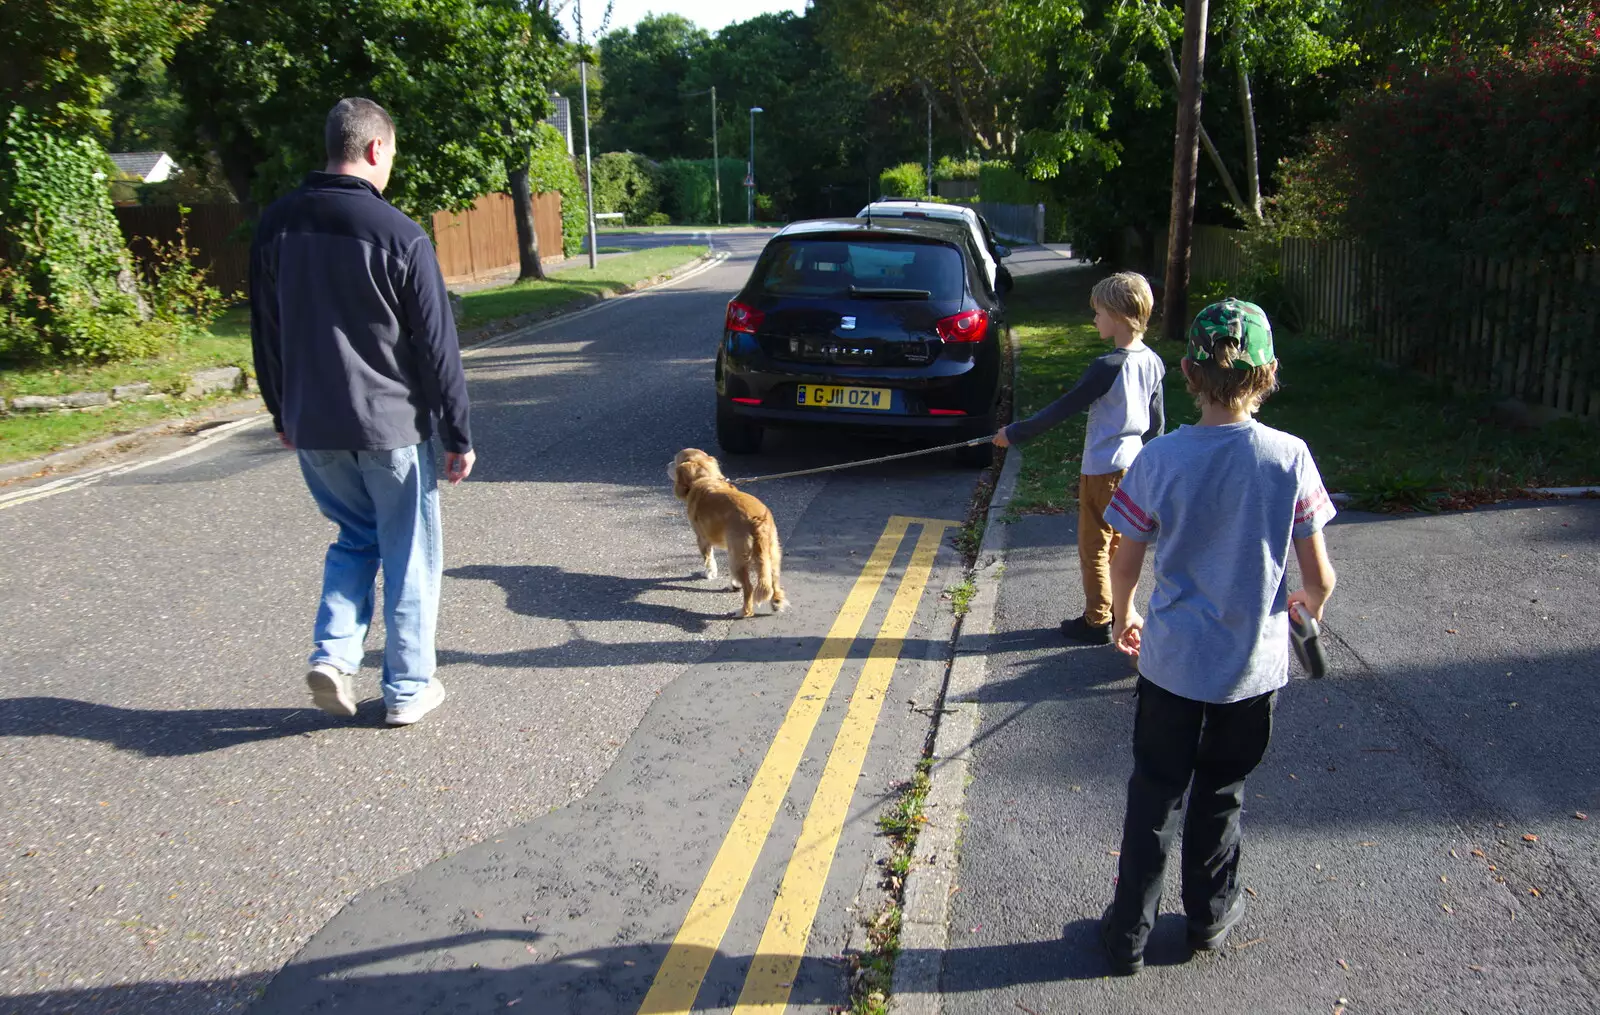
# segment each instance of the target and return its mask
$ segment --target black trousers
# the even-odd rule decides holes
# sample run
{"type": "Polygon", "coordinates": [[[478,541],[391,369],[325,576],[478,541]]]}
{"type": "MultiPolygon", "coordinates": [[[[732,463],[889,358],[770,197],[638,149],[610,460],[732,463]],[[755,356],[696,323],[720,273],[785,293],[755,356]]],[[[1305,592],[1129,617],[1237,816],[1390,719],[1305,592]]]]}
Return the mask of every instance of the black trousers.
{"type": "Polygon", "coordinates": [[[1219,927],[1239,896],[1240,819],[1245,779],[1260,763],[1270,739],[1275,692],[1223,705],[1206,703],[1178,696],[1141,677],[1137,686],[1138,705],[1134,736],[1134,771],[1129,783],[1116,893],[1106,930],[1107,943],[1120,953],[1141,955],[1161,901],[1165,861],[1182,816],[1182,894],[1191,933],[1202,936],[1219,927]],[[1184,795],[1189,797],[1185,816],[1184,795]]]}

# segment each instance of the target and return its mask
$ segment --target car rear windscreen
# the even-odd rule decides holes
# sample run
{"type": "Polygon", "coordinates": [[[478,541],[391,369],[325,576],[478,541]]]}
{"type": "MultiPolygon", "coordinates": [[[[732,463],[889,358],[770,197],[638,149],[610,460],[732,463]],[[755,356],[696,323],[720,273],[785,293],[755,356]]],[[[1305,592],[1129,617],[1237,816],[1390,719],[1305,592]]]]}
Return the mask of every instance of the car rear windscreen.
{"type": "Polygon", "coordinates": [[[776,242],[761,279],[762,290],[770,295],[834,297],[851,295],[870,296],[873,290],[926,290],[935,301],[960,300],[964,293],[964,266],[959,250],[945,244],[885,240],[843,240],[800,237],[776,242]]]}

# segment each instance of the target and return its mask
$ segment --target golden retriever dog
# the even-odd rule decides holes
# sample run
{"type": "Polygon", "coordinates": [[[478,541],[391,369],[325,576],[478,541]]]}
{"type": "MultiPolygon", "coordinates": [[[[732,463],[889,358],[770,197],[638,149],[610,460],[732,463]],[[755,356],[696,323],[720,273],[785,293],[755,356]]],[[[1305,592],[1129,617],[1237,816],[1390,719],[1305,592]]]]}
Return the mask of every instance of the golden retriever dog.
{"type": "Polygon", "coordinates": [[[727,551],[733,586],[743,591],[742,617],[752,617],[758,604],[770,600],[774,614],[787,604],[780,582],[781,552],[776,525],[768,508],[759,499],[737,489],[723,475],[716,459],[700,449],[688,448],[679,452],[668,469],[675,496],[686,503],[686,512],[704,562],[705,576],[710,580],[719,576],[712,549],[719,546],[727,551]]]}

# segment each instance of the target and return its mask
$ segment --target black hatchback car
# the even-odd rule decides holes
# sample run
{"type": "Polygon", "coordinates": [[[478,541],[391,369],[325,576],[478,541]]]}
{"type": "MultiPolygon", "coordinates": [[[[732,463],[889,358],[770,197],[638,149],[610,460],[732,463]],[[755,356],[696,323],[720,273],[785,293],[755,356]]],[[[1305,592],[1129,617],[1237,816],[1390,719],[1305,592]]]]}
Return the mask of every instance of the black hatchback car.
{"type": "MultiPolygon", "coordinates": [[[[928,435],[948,443],[993,433],[1000,399],[1004,310],[974,249],[970,231],[957,224],[915,219],[805,221],[787,226],[768,243],[744,288],[727,306],[724,332],[716,363],[716,425],[719,447],[732,454],[757,452],[767,427],[833,427],[928,435]]],[[[970,465],[989,462],[991,449],[981,444],[958,456],[970,465]]]]}

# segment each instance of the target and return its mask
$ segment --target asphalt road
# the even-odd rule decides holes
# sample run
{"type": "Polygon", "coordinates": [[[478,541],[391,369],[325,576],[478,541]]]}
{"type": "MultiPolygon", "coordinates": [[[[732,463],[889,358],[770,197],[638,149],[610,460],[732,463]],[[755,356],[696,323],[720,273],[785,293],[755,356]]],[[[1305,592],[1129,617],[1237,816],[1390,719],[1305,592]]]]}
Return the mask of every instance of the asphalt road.
{"type": "Polygon", "coordinates": [[[1093,933],[1115,878],[1134,709],[1131,665],[1109,648],[1067,647],[1054,628],[1081,609],[1072,519],[1032,516],[1011,527],[995,639],[981,702],[960,871],[942,980],[946,1015],[1231,1011],[1270,1013],[1542,1013],[1593,1013],[1600,968],[1600,636],[1593,610],[1600,584],[1600,502],[1565,500],[1430,517],[1341,516],[1326,534],[1340,582],[1329,608],[1332,674],[1319,682],[1297,677],[1279,694],[1272,748],[1246,786],[1244,859],[1248,912],[1221,954],[1187,960],[1175,865],[1141,975],[1111,979],[1093,933]]]}
{"type": "MultiPolygon", "coordinates": [[[[764,998],[780,988],[805,1012],[845,1000],[846,968],[830,958],[858,939],[859,898],[876,884],[874,817],[919,756],[947,656],[953,618],[938,594],[960,575],[946,522],[963,519],[975,475],[933,458],[754,487],[780,521],[789,612],[734,622],[735,595],[697,577],[693,541],[664,471],[684,446],[711,448],[711,361],[724,307],[769,233],[716,234],[730,260],[696,276],[514,335],[467,358],[480,463],[469,482],[443,491],[446,555],[439,670],[451,698],[417,727],[385,729],[372,668],[360,716],[342,723],[311,709],[301,677],[329,527],[315,512],[292,459],[259,424],[169,440],[108,471],[0,499],[1,750],[4,858],[0,860],[0,1010],[93,1013],[267,1011],[473,1012],[526,1001],[525,1012],[635,1012],[693,904],[718,901],[703,887],[753,783],[771,820],[744,824],[747,886],[736,864],[717,867],[727,932],[715,947],[679,950],[676,969],[705,967],[702,1010],[725,1010],[738,995],[754,955],[766,956],[764,998]],[[766,780],[774,737],[791,758],[792,782],[766,780]],[[841,824],[835,853],[815,816],[826,802],[841,824]],[[793,930],[809,903],[817,921],[797,952],[793,930]],[[879,594],[859,584],[878,560],[879,594]]],[[[896,447],[779,435],[761,458],[728,464],[736,475],[847,461],[896,447]]]]}

